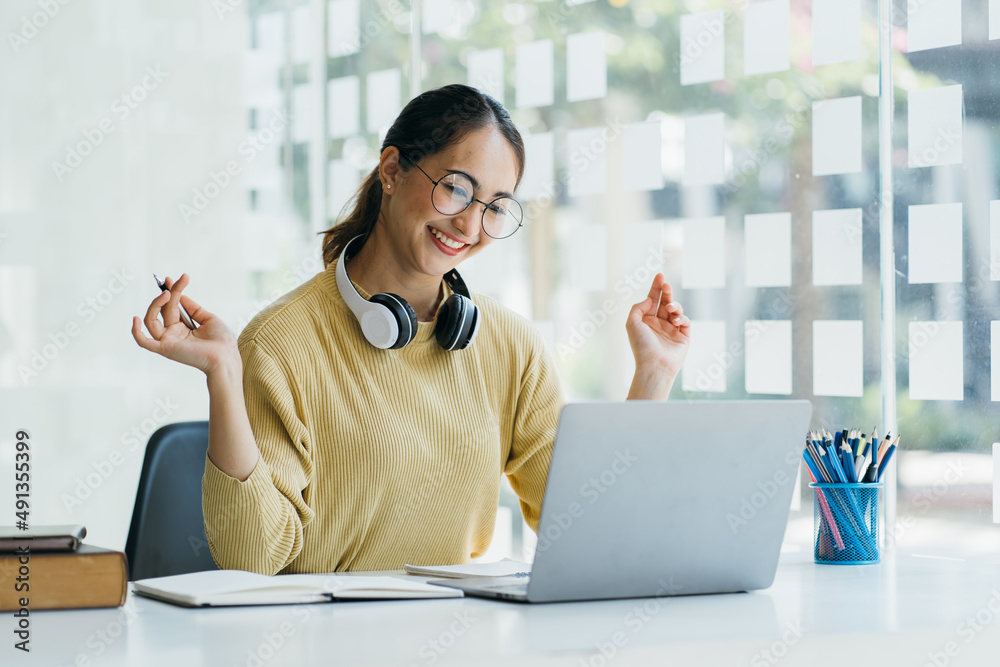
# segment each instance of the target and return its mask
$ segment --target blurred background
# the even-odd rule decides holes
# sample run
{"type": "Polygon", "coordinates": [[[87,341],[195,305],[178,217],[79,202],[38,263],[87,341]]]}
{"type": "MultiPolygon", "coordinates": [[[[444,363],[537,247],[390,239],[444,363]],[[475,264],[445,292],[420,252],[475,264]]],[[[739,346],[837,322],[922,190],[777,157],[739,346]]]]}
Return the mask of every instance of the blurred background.
{"type": "MultiPolygon", "coordinates": [[[[85,523],[94,544],[123,548],[146,442],[162,424],[208,418],[204,375],[138,348],[129,328],[159,291],[151,275],[192,277],[186,292],[238,333],[261,308],[323,269],[319,233],[336,222],[365,174],[375,167],[383,134],[408,100],[421,91],[460,81],[478,87],[506,104],[525,139],[529,165],[516,195],[525,206],[527,227],[460,267],[472,290],[492,295],[536,323],[551,345],[569,399],[622,399],[634,369],[624,329],[625,313],[644,295],[655,272],[663,270],[694,323],[691,354],[672,398],[807,398],[814,404],[814,426],[883,432],[879,215],[890,200],[895,232],[895,370],[900,440],[896,534],[899,545],[923,553],[997,551],[992,444],[999,436],[1000,374],[993,376],[995,325],[1000,318],[1000,145],[997,68],[1000,4],[995,0],[932,0],[892,3],[892,183],[881,184],[879,159],[879,78],[879,11],[876,0],[561,0],[516,2],[475,0],[181,0],[113,1],[6,0],[0,7],[0,419],[0,470],[13,471],[15,431],[32,433],[32,523],[85,523]]],[[[534,541],[506,484],[491,556],[531,557],[534,541]]],[[[786,540],[790,550],[809,548],[812,526],[811,492],[801,483],[786,540]]],[[[13,498],[13,474],[2,473],[0,498],[13,498]]]]}

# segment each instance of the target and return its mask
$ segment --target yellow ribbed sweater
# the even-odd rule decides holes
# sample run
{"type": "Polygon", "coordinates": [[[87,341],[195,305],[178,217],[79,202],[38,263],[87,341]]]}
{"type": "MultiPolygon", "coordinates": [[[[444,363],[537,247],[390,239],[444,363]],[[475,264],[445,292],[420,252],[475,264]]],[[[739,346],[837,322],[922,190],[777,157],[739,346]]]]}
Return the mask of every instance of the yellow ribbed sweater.
{"type": "Polygon", "coordinates": [[[519,497],[525,521],[536,531],[563,393],[551,356],[535,326],[488,296],[472,293],[483,320],[475,342],[465,350],[446,352],[434,340],[434,322],[419,322],[415,340],[400,350],[381,350],[369,345],[336,286],[334,264],[264,308],[238,336],[247,413],[261,457],[251,475],[242,482],[220,471],[207,456],[202,490],[205,527],[212,555],[220,568],[243,569],[267,574],[397,569],[406,564],[462,563],[485,552],[492,540],[501,476],[506,474],[519,497]]]}

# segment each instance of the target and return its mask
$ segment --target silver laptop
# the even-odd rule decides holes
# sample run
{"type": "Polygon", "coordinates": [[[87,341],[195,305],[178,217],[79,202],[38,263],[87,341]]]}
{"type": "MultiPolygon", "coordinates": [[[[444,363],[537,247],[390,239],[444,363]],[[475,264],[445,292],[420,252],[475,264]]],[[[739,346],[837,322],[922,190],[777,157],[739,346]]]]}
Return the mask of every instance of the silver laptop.
{"type": "Polygon", "coordinates": [[[579,402],[566,404],[561,412],[540,519],[536,552],[530,577],[432,579],[431,583],[459,588],[469,595],[527,602],[546,602],[736,592],[767,588],[773,582],[812,409],[806,400],[756,400],[748,401],[657,401],[579,402]]]}

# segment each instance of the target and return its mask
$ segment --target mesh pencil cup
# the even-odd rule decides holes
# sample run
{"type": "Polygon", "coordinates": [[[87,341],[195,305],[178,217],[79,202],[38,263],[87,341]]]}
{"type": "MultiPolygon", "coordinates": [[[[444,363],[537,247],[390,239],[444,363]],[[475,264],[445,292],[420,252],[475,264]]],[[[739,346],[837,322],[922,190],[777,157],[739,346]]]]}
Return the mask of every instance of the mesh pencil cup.
{"type": "Polygon", "coordinates": [[[815,490],[814,509],[814,559],[818,563],[852,565],[876,563],[880,561],[878,530],[879,494],[882,482],[872,483],[811,483],[810,487],[815,490]]]}

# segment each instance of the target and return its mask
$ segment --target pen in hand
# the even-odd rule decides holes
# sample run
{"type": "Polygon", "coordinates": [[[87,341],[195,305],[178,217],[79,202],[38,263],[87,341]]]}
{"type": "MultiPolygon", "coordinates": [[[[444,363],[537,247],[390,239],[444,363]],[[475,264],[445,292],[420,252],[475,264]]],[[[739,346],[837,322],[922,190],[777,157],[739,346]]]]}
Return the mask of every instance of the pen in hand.
{"type": "MultiPolygon", "coordinates": [[[[178,301],[179,314],[180,318],[189,329],[194,330],[199,326],[192,320],[182,305],[178,301]]],[[[155,274],[153,274],[157,284],[160,287],[161,291],[168,291],[169,289],[164,282],[159,279],[155,274]]]]}

